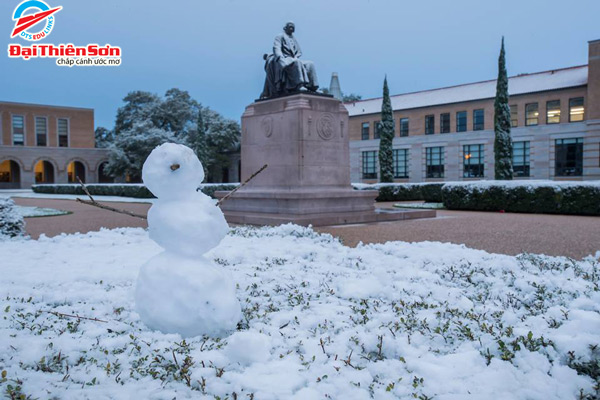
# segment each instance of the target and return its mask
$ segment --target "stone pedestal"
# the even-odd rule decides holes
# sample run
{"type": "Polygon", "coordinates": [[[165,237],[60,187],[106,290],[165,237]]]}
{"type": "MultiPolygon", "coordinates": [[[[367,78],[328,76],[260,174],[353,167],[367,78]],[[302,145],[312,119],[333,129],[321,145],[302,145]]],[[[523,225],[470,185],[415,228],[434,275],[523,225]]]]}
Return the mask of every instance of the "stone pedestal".
{"type": "MultiPolygon", "coordinates": [[[[328,96],[302,93],[253,103],[247,107],[242,117],[241,178],[242,183],[265,164],[269,165],[265,170],[221,205],[229,223],[266,224],[273,225],[290,222],[313,226],[401,219],[406,219],[406,211],[388,212],[377,212],[374,208],[375,191],[355,191],[350,184],[348,121],[348,112],[340,101],[328,96]]],[[[216,192],[219,199],[228,192],[216,192]]]]}

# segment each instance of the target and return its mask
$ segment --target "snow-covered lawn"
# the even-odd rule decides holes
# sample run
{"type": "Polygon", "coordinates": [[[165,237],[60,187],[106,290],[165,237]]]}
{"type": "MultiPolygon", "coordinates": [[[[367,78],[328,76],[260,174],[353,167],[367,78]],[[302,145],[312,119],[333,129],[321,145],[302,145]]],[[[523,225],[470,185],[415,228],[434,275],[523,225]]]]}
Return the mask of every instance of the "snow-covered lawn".
{"type": "Polygon", "coordinates": [[[0,242],[0,372],[0,393],[9,397],[20,392],[34,398],[147,399],[199,398],[218,399],[378,399],[409,398],[446,400],[469,399],[559,399],[598,398],[593,378],[599,375],[600,314],[599,265],[593,258],[578,262],[566,259],[532,256],[513,257],[493,254],[449,244],[396,242],[347,248],[329,235],[317,234],[310,229],[291,225],[274,228],[236,228],[209,256],[233,274],[246,319],[239,332],[221,340],[199,337],[188,339],[149,331],[140,321],[133,304],[134,284],[140,266],[161,250],[142,229],[121,229],[33,240],[11,240],[0,242]],[[57,313],[77,315],[98,320],[64,317],[57,313]]]}
{"type": "Polygon", "coordinates": [[[443,209],[445,208],[443,203],[431,202],[405,202],[401,203],[397,203],[393,205],[396,208],[401,208],[422,209],[443,209]]]}
{"type": "Polygon", "coordinates": [[[16,212],[24,218],[33,217],[41,217],[52,216],[65,215],[70,213],[67,211],[48,208],[34,207],[24,206],[16,206],[16,212]]]}

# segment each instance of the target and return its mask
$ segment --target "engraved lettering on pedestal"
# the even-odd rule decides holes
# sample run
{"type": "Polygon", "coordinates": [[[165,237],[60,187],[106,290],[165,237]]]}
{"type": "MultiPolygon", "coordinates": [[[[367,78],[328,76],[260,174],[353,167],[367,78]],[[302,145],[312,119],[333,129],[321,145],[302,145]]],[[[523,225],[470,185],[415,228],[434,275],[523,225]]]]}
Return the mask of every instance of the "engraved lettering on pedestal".
{"type": "Polygon", "coordinates": [[[311,134],[312,117],[312,116],[309,115],[308,118],[308,131],[307,136],[310,136],[311,134]]]}
{"type": "Polygon", "coordinates": [[[340,137],[341,137],[345,136],[343,135],[344,131],[344,121],[342,121],[344,120],[340,121],[340,137]]]}
{"type": "Polygon", "coordinates": [[[328,140],[332,139],[334,132],[334,118],[332,114],[326,113],[321,116],[317,122],[317,132],[323,140],[328,140]]]}
{"type": "Polygon", "coordinates": [[[263,118],[261,122],[261,126],[263,130],[263,132],[267,138],[271,136],[273,132],[273,122],[272,117],[268,116],[263,118]]]}

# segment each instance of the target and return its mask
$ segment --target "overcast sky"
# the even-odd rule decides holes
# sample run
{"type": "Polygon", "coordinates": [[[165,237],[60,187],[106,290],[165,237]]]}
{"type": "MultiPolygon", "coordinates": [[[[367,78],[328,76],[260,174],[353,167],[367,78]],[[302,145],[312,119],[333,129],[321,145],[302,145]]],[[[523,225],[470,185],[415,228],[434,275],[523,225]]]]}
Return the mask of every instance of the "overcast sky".
{"type": "MultiPolygon", "coordinates": [[[[121,67],[59,67],[50,59],[11,60],[4,54],[0,59],[0,100],[95,108],[96,126],[113,127],[116,110],[129,90],[143,90],[162,94],[171,87],[188,90],[195,99],[228,117],[238,120],[245,106],[258,97],[264,82],[262,54],[271,51],[272,41],[289,19],[296,23],[296,35],[302,47],[304,58],[315,62],[321,84],[328,86],[332,72],[338,72],[343,92],[360,94],[365,98],[380,96],[383,77],[387,73],[391,93],[396,94],[495,78],[501,35],[505,36],[509,75],[587,64],[587,40],[600,39],[600,1],[514,0],[491,1],[485,0],[411,0],[174,0],[168,1],[142,0],[46,0],[52,8],[62,4],[63,10],[56,14],[55,28],[44,43],[85,45],[92,43],[117,45],[123,49],[123,61],[121,67]]],[[[0,4],[0,27],[6,46],[10,43],[30,44],[19,38],[10,39],[13,10],[20,1],[2,0],[0,4]]]]}

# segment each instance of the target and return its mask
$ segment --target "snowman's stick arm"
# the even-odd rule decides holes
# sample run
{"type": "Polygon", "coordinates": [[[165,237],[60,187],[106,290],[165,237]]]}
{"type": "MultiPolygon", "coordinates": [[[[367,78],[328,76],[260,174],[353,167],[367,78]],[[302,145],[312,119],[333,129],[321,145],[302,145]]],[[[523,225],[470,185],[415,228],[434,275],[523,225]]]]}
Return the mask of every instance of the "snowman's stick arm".
{"type": "Polygon", "coordinates": [[[237,187],[225,196],[219,200],[216,204],[216,206],[219,206],[230,197],[237,191],[243,187],[259,174],[267,168],[268,166],[269,165],[265,164],[259,170],[254,173],[239,186],[237,187]]]}
{"type": "Polygon", "coordinates": [[[91,195],[84,183],[78,178],[79,182],[83,189],[83,191],[87,194],[91,201],[79,199],[81,198],[76,198],[76,201],[85,204],[93,206],[114,212],[119,213],[146,220],[148,218],[144,215],[138,214],[130,211],[114,208],[97,202],[91,195]]]}
{"type": "Polygon", "coordinates": [[[111,211],[146,220],[147,218],[146,216],[125,210],[123,210],[104,205],[95,201],[91,201],[85,200],[78,198],[76,198],[76,201],[85,204],[97,207],[103,209],[111,211]]]}

